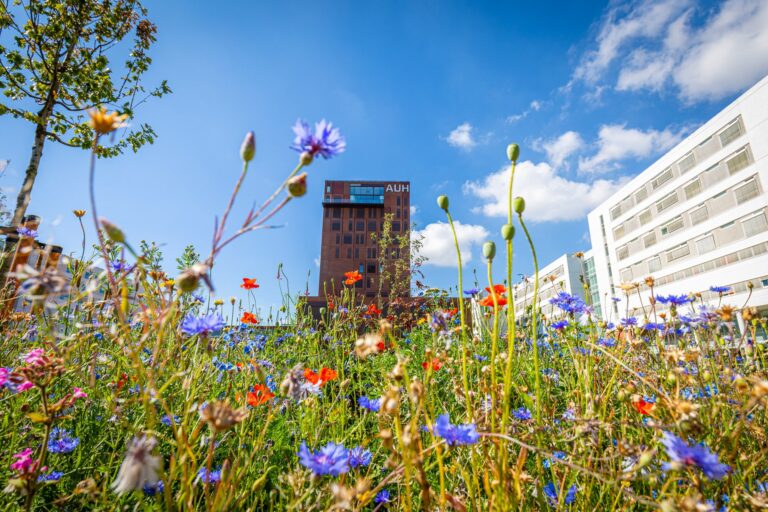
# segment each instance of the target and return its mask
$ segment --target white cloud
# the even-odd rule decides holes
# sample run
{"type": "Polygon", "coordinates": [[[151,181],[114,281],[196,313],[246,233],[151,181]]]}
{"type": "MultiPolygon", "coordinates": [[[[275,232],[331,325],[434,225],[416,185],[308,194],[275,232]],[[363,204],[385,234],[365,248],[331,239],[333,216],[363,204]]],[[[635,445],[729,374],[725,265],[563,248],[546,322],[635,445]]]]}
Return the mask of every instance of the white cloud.
{"type": "Polygon", "coordinates": [[[571,84],[578,79],[596,87],[612,70],[612,64],[617,64],[616,89],[630,91],[640,90],[661,91],[668,87],[673,87],[679,97],[688,102],[719,99],[731,94],[741,92],[768,74],[768,3],[764,0],[724,0],[716,10],[709,10],[688,0],[645,0],[628,12],[618,7],[609,9],[597,38],[597,49],[587,54],[575,71],[571,84]]]}
{"type": "Polygon", "coordinates": [[[453,130],[446,139],[451,146],[457,147],[468,151],[475,147],[477,143],[472,134],[473,127],[467,121],[453,130]]]}
{"type": "Polygon", "coordinates": [[[598,150],[593,156],[579,159],[579,170],[583,172],[594,173],[606,172],[615,169],[619,166],[618,162],[625,159],[632,158],[638,159],[647,158],[670,149],[682,139],[683,132],[674,133],[668,129],[661,131],[651,129],[646,131],[628,128],[623,124],[602,125],[599,131],[599,137],[597,142],[598,150]]]}
{"type": "MultiPolygon", "coordinates": [[[[535,221],[545,222],[579,220],[585,217],[587,213],[606,199],[627,181],[623,178],[616,180],[599,179],[591,182],[572,181],[559,175],[553,167],[546,163],[535,164],[529,161],[525,161],[517,165],[514,186],[514,195],[523,197],[526,202],[525,218],[535,221]]],[[[464,184],[464,192],[485,201],[476,211],[490,217],[507,217],[507,191],[509,175],[509,168],[505,167],[478,181],[469,181],[464,184]]]]}
{"type": "MultiPolygon", "coordinates": [[[[423,245],[420,253],[427,258],[427,264],[443,267],[458,267],[453,238],[449,224],[445,222],[430,223],[422,230],[413,232],[413,236],[423,236],[423,245]]],[[[482,225],[463,224],[459,221],[454,221],[454,226],[459,243],[463,266],[472,260],[472,249],[488,239],[489,233],[482,225]]]]}
{"type": "Polygon", "coordinates": [[[539,100],[533,100],[529,105],[528,109],[518,114],[509,115],[506,119],[507,123],[513,123],[523,119],[523,118],[527,117],[530,113],[539,111],[543,107],[544,103],[539,100]]]}
{"type": "Polygon", "coordinates": [[[565,162],[567,158],[584,147],[584,141],[578,132],[573,131],[569,131],[554,139],[535,141],[534,146],[537,150],[544,151],[550,164],[556,169],[561,167],[565,162]]]}
{"type": "Polygon", "coordinates": [[[416,205],[411,205],[410,208],[410,216],[412,217],[416,215],[419,211],[419,207],[416,205]]]}
{"type": "Polygon", "coordinates": [[[315,266],[319,268],[320,266],[320,258],[319,256],[314,259],[315,266]]]}

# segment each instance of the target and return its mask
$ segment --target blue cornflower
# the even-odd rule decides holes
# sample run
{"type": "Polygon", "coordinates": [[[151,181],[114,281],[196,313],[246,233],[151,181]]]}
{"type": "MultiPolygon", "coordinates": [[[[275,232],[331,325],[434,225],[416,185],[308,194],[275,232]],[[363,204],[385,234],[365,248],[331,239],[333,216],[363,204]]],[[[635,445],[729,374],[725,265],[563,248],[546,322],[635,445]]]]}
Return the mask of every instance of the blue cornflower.
{"type": "Polygon", "coordinates": [[[340,133],[338,128],[333,128],[332,123],[328,122],[324,119],[315,124],[315,130],[313,135],[307,122],[299,119],[294,125],[293,130],[296,136],[293,143],[290,147],[300,153],[307,153],[313,157],[318,154],[327,159],[337,155],[345,151],[346,147],[346,143],[344,138],[340,133]]]}
{"type": "Polygon", "coordinates": [[[488,360],[488,357],[480,354],[475,354],[474,357],[477,361],[482,362],[484,362],[488,360]]]}
{"type": "Polygon", "coordinates": [[[662,442],[672,463],[663,463],[661,468],[665,471],[679,467],[697,467],[709,478],[715,480],[720,480],[730,471],[730,467],[719,462],[718,455],[712,452],[703,444],[697,444],[690,446],[671,432],[664,431],[662,442]]]}
{"type": "Polygon", "coordinates": [[[443,438],[451,446],[476,443],[479,439],[479,434],[474,423],[464,424],[459,424],[455,425],[450,423],[449,414],[441,414],[437,419],[432,429],[433,433],[437,436],[443,438]]]}
{"type": "Polygon", "coordinates": [[[110,262],[110,267],[114,273],[128,273],[132,271],[135,267],[135,265],[132,265],[119,260],[114,260],[110,262]]]}
{"type": "Polygon", "coordinates": [[[324,475],[328,474],[336,476],[349,470],[349,452],[343,445],[330,442],[316,452],[310,451],[305,442],[302,442],[298,455],[302,465],[310,469],[317,475],[324,475]]]}
{"type": "Polygon", "coordinates": [[[374,503],[379,504],[385,503],[389,503],[391,499],[390,494],[390,493],[387,489],[383,489],[377,493],[374,499],[374,503]]]}
{"type": "Polygon", "coordinates": [[[566,459],[566,455],[564,452],[560,451],[557,451],[553,452],[553,459],[548,459],[544,460],[542,464],[544,468],[549,469],[553,463],[557,461],[558,460],[564,460],[566,459]]]}
{"type": "Polygon", "coordinates": [[[222,468],[214,469],[208,473],[207,467],[201,467],[197,474],[198,480],[204,483],[217,483],[221,481],[221,476],[222,468]]]}
{"type": "Polygon", "coordinates": [[[375,399],[371,399],[366,396],[360,396],[358,399],[358,405],[362,408],[366,409],[373,412],[379,412],[381,405],[381,398],[375,399]]]}
{"type": "MultiPolygon", "coordinates": [[[[549,504],[549,505],[554,507],[558,505],[559,499],[558,494],[558,490],[551,481],[544,486],[543,490],[549,504]]],[[[568,490],[565,496],[564,501],[565,505],[570,505],[575,501],[576,493],[578,489],[575,483],[568,490]]]]}
{"type": "Polygon", "coordinates": [[[562,416],[563,419],[567,421],[574,421],[576,418],[575,414],[575,410],[572,408],[567,408],[564,412],[562,416]]]}
{"type": "Polygon", "coordinates": [[[651,331],[655,330],[658,331],[663,332],[665,328],[665,324],[663,323],[659,323],[649,322],[643,325],[643,329],[647,331],[651,331]]]}
{"type": "Polygon", "coordinates": [[[221,315],[217,313],[214,313],[200,317],[189,314],[184,318],[181,325],[181,329],[183,333],[191,336],[197,334],[202,336],[206,336],[217,333],[223,328],[225,324],[221,315]]]}
{"type": "Polygon", "coordinates": [[[617,341],[613,338],[603,338],[605,337],[598,339],[598,344],[607,348],[611,348],[615,346],[617,341]]]}
{"type": "Polygon", "coordinates": [[[621,319],[621,322],[620,322],[623,327],[636,326],[638,323],[637,319],[633,317],[631,317],[627,318],[621,319]]]}
{"type": "Polygon", "coordinates": [[[38,232],[29,228],[25,227],[18,227],[17,229],[17,233],[22,236],[25,237],[36,238],[38,234],[38,232]]]}
{"type": "Polygon", "coordinates": [[[180,422],[180,417],[175,415],[171,418],[170,416],[166,415],[165,414],[161,420],[161,423],[166,426],[169,427],[174,424],[179,424],[180,422]]]}
{"type": "Polygon", "coordinates": [[[474,296],[478,294],[479,292],[479,290],[475,288],[471,288],[473,289],[465,290],[463,291],[465,295],[474,296]]]}
{"type": "Polygon", "coordinates": [[[541,372],[542,376],[550,378],[551,380],[555,382],[559,382],[559,372],[552,368],[545,368],[541,370],[541,372]]]}
{"type": "Polygon", "coordinates": [[[576,314],[577,313],[583,313],[586,309],[586,305],[580,297],[562,291],[555,297],[549,299],[549,303],[562,310],[568,313],[576,314]]]}
{"type": "Polygon", "coordinates": [[[63,472],[57,471],[52,471],[48,473],[40,474],[37,480],[39,482],[56,482],[64,476],[63,472]]]}
{"type": "Polygon", "coordinates": [[[693,299],[686,295],[671,295],[667,296],[657,296],[656,301],[662,304],[668,304],[678,306],[686,304],[692,301],[693,299]]]}
{"type": "Polygon", "coordinates": [[[158,480],[155,484],[145,483],[143,487],[143,491],[146,496],[153,496],[157,494],[160,494],[164,492],[164,485],[162,481],[158,480]]]}
{"type": "Polygon", "coordinates": [[[521,407],[513,411],[513,417],[520,421],[527,421],[532,419],[532,413],[527,407],[521,407]]]}
{"type": "Polygon", "coordinates": [[[708,289],[714,293],[723,294],[729,292],[732,288],[728,286],[712,286],[708,289]]]}
{"type": "Polygon", "coordinates": [[[372,457],[372,453],[366,449],[361,446],[357,446],[349,450],[349,466],[352,468],[363,467],[367,466],[371,463],[372,457]]]}
{"type": "Polygon", "coordinates": [[[552,323],[551,327],[556,330],[562,330],[566,328],[569,324],[568,320],[565,319],[560,321],[552,323]]]}
{"type": "Polygon", "coordinates": [[[71,453],[79,444],[79,439],[75,437],[70,437],[70,434],[67,430],[54,427],[51,432],[48,444],[48,451],[51,453],[71,453]]]}

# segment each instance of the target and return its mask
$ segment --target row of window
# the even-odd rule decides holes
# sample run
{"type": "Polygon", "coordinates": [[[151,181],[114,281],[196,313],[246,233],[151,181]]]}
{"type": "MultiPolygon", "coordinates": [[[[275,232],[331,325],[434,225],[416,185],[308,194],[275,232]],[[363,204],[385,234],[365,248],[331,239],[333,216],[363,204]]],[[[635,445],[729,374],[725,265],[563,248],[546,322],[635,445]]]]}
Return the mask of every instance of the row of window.
{"type": "Polygon", "coordinates": [[[682,175],[694,168],[696,164],[720,149],[726,147],[746,132],[740,116],[730,122],[714,135],[708,138],[691,151],[679,159],[676,163],[664,170],[651,180],[640,187],[634,192],[623,199],[616,205],[610,209],[611,220],[615,220],[620,216],[641,203],[649,197],[650,193],[654,192],[670,181],[676,176],[682,175]]]}
{"type": "Polygon", "coordinates": [[[694,255],[700,255],[708,253],[718,247],[768,231],[768,219],[764,210],[759,210],[734,221],[722,225],[708,233],[693,238],[677,246],[655,255],[643,261],[621,270],[620,277],[623,282],[630,282],[634,279],[642,279],[647,275],[661,270],[664,263],[668,264],[692,255],[692,250],[696,250],[694,255]]]}
{"type": "Polygon", "coordinates": [[[685,201],[697,196],[704,190],[710,187],[749,166],[752,161],[749,145],[747,145],[711,166],[679,189],[674,190],[639,213],[613,229],[613,237],[615,241],[623,237],[637,229],[651,222],[654,218],[654,209],[657,216],[681,201],[685,201]]]}
{"type": "MultiPolygon", "coordinates": [[[[354,221],[350,220],[348,223],[348,227],[347,231],[366,231],[366,221],[354,221]]],[[[400,232],[403,227],[407,232],[407,225],[403,224],[401,227],[401,222],[397,221],[393,221],[391,224],[391,231],[396,232],[400,232]]],[[[342,221],[331,221],[331,231],[337,232],[338,231],[342,231],[342,221]]],[[[367,221],[367,231],[372,233],[377,231],[377,221],[367,221]]],[[[379,224],[380,231],[384,231],[384,224],[383,222],[379,224]]]]}
{"type": "Polygon", "coordinates": [[[742,204],[760,195],[760,188],[756,174],[742,182],[711,197],[704,202],[697,205],[644,234],[628,242],[617,248],[617,259],[621,261],[638,252],[655,245],[658,241],[686,227],[692,227],[705,221],[710,218],[710,212],[726,212],[730,207],[742,204]]]}

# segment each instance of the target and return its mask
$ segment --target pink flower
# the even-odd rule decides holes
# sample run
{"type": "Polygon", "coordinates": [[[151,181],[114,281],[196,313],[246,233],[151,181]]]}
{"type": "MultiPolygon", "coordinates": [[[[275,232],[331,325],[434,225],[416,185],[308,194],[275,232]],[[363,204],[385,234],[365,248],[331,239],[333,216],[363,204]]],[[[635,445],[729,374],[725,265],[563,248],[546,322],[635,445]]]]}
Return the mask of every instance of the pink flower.
{"type": "Polygon", "coordinates": [[[22,451],[13,455],[13,457],[17,460],[10,465],[11,469],[16,471],[21,474],[34,471],[36,461],[32,457],[33,451],[31,448],[27,448],[22,451]]]}
{"type": "Polygon", "coordinates": [[[44,362],[43,355],[44,357],[44,350],[40,348],[34,349],[25,355],[24,354],[23,359],[26,363],[37,366],[42,365],[44,362]]]}
{"type": "Polygon", "coordinates": [[[73,390],[73,397],[74,399],[81,398],[87,398],[88,396],[81,388],[77,387],[76,386],[73,390]]]}
{"type": "Polygon", "coordinates": [[[0,386],[4,386],[8,381],[9,372],[7,368],[0,367],[0,386]]]}
{"type": "Polygon", "coordinates": [[[25,381],[17,387],[17,392],[21,392],[26,391],[34,387],[34,384],[28,381],[25,381]]]}

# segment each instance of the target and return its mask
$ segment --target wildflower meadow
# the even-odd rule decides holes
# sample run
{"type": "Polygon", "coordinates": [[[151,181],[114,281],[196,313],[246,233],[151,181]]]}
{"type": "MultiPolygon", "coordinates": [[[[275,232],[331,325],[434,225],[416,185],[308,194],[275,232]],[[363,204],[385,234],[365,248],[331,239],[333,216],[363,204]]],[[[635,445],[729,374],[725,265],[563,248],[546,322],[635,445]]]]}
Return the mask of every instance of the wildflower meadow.
{"type": "MultiPolygon", "coordinates": [[[[537,294],[523,312],[514,312],[509,295],[515,252],[535,251],[536,232],[526,225],[525,200],[513,194],[519,146],[508,145],[508,220],[483,248],[488,278],[471,281],[459,271],[455,288],[465,296],[452,299],[441,293],[427,293],[403,309],[384,302],[362,303],[354,285],[362,276],[354,269],[338,277],[341,286],[315,316],[298,296],[287,319],[265,327],[256,310],[239,310],[217,296],[213,271],[220,253],[243,236],[258,237],[344,154],[347,142],[332,122],[297,122],[293,128],[298,161],[278,189],[241,219],[230,218],[232,206],[258,160],[254,133],[247,134],[241,148],[242,171],[232,174],[233,194],[215,221],[210,247],[202,257],[190,250],[178,275],[152,264],[151,250],[132,244],[140,236],[99,217],[93,184],[98,178],[98,142],[122,124],[123,116],[95,109],[89,113],[93,135],[89,208],[73,212],[79,220],[93,222],[99,239],[82,241],[96,250],[69,262],[73,277],[68,283],[52,271],[22,270],[15,277],[32,306],[28,312],[10,312],[3,320],[0,353],[0,477],[6,490],[0,502],[5,510],[408,510],[756,510],[768,507],[768,383],[765,346],[753,342],[760,321],[749,304],[729,304],[729,289],[712,282],[718,301],[708,304],[696,293],[656,297],[649,279],[650,295],[631,282],[623,287],[624,298],[642,292],[645,308],[640,315],[598,320],[591,304],[564,291],[549,300],[557,313],[544,317],[537,294]],[[736,329],[737,314],[747,322],[744,333],[736,329]],[[66,289],[69,300],[52,303],[66,289]],[[100,272],[91,272],[98,261],[106,263],[100,272]],[[494,270],[507,284],[493,281],[494,270]]],[[[264,276],[247,275],[239,286],[256,295],[264,276]]],[[[453,228],[448,196],[439,196],[436,204],[453,228]]]]}

